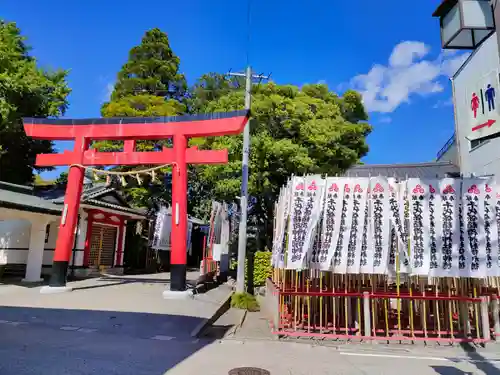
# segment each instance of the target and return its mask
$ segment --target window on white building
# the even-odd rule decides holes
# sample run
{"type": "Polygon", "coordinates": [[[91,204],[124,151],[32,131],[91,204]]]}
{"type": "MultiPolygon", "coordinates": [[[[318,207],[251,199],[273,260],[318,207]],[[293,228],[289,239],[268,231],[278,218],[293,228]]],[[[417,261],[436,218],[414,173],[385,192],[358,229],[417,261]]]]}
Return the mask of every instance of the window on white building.
{"type": "Polygon", "coordinates": [[[470,151],[472,151],[481,145],[488,142],[490,140],[479,139],[475,139],[477,140],[471,140],[470,143],[470,151]]]}

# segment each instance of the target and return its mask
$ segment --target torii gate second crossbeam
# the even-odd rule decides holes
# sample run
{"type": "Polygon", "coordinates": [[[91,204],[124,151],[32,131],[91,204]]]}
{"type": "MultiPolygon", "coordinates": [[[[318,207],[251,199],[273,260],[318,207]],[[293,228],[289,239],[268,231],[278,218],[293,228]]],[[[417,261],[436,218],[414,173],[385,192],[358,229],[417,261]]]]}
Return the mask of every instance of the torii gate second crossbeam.
{"type": "Polygon", "coordinates": [[[89,166],[132,165],[153,165],[172,164],[172,208],[171,257],[171,291],[184,291],[186,287],[187,193],[187,164],[212,164],[227,163],[228,157],[227,150],[199,150],[195,147],[188,147],[188,138],[213,136],[234,135],[242,132],[249,116],[249,112],[244,110],[225,113],[217,113],[202,115],[169,117],[135,118],[59,119],[23,118],[24,128],[27,135],[35,139],[48,140],[71,140],[75,141],[73,150],[57,154],[38,154],[36,161],[36,166],[70,166],[62,216],[53,261],[52,272],[49,285],[41,292],[48,293],[70,290],[66,285],[66,277],[73,242],[84,178],[84,169],[89,166]],[[156,140],[173,138],[173,147],[154,152],[139,152],[135,150],[136,140],[156,140]],[[93,140],[124,140],[124,149],[120,152],[99,152],[89,148],[93,140]]]}

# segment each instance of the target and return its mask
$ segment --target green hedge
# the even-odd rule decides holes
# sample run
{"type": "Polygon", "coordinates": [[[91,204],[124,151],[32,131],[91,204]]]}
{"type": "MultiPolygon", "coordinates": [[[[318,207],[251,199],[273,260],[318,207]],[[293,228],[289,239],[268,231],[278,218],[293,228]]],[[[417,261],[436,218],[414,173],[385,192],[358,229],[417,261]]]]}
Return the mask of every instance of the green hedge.
{"type": "Polygon", "coordinates": [[[265,286],[266,279],[272,276],[272,267],[271,262],[272,252],[266,251],[260,251],[255,253],[254,260],[254,276],[253,278],[255,287],[265,286]]]}
{"type": "MultiPolygon", "coordinates": [[[[264,286],[267,278],[271,277],[272,273],[272,267],[271,262],[272,252],[266,251],[259,251],[254,253],[254,273],[253,275],[254,287],[264,286]]],[[[237,261],[232,261],[230,268],[235,270],[237,267],[237,261]]],[[[248,262],[248,256],[247,261],[245,265],[245,278],[248,279],[248,272],[247,268],[248,262]]]]}

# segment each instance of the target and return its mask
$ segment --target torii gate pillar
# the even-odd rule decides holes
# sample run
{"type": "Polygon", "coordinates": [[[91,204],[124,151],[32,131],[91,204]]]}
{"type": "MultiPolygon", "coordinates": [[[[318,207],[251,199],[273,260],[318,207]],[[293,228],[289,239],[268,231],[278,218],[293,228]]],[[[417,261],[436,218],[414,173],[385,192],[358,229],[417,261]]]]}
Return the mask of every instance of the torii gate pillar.
{"type": "Polygon", "coordinates": [[[214,164],[227,163],[228,157],[227,150],[199,150],[195,147],[188,148],[188,138],[213,136],[232,135],[241,133],[248,120],[249,112],[245,111],[189,116],[145,118],[113,118],[74,120],[35,119],[31,118],[23,119],[26,134],[34,139],[57,140],[75,140],[74,149],[60,154],[37,154],[36,166],[70,166],[63,210],[54,254],[52,272],[49,286],[42,288],[41,293],[52,293],[72,290],[66,286],[66,279],[76,226],[83,184],[85,167],[97,165],[101,166],[126,165],[155,165],[172,164],[172,193],[171,278],[170,291],[164,293],[164,297],[170,298],[169,292],[184,292],[186,288],[187,202],[187,164],[214,164]],[[173,137],[173,148],[168,148],[155,152],[139,152],[135,150],[136,140],[155,140],[173,137]],[[98,152],[89,148],[92,140],[124,140],[124,147],[122,152],[98,152]]]}
{"type": "MultiPolygon", "coordinates": [[[[170,289],[173,291],[184,291],[186,288],[187,238],[187,166],[185,152],[187,145],[187,138],[183,135],[176,135],[173,140],[174,144],[174,151],[177,165],[173,167],[172,174],[172,215],[171,236],[172,240],[171,247],[171,280],[170,289]]],[[[169,296],[164,292],[164,297],[169,296]]]]}

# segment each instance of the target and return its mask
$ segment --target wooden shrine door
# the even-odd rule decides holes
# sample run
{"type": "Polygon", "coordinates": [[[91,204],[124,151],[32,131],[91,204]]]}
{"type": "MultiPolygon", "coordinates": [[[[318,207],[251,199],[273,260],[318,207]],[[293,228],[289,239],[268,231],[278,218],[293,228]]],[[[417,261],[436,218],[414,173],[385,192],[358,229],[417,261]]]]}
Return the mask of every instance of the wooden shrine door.
{"type": "Polygon", "coordinates": [[[113,226],[107,226],[95,223],[92,227],[89,261],[89,267],[113,267],[115,254],[117,233],[118,228],[113,226]]]}

